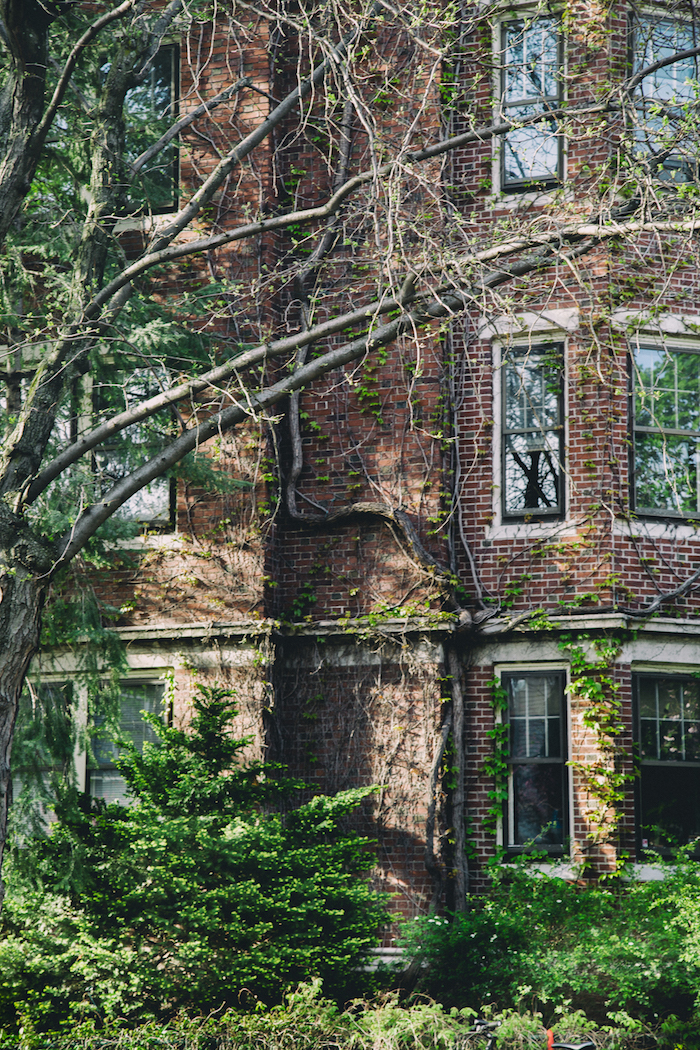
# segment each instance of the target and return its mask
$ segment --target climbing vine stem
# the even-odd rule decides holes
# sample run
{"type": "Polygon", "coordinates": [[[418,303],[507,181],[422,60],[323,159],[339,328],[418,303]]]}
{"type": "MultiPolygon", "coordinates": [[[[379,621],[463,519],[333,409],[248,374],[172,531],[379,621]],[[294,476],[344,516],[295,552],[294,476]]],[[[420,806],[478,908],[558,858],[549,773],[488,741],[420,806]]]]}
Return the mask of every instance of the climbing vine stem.
{"type": "Polygon", "coordinates": [[[559,650],[568,657],[570,665],[570,680],[568,688],[571,704],[572,717],[590,738],[591,748],[576,747],[576,754],[591,753],[587,760],[570,760],[569,764],[579,784],[586,803],[585,818],[588,825],[587,838],[592,851],[609,846],[614,848],[615,864],[612,874],[618,874],[628,858],[622,843],[622,825],[625,803],[634,773],[629,753],[622,744],[625,728],[622,719],[622,704],[614,669],[625,639],[619,634],[592,638],[588,633],[566,634],[559,640],[559,650]]]}

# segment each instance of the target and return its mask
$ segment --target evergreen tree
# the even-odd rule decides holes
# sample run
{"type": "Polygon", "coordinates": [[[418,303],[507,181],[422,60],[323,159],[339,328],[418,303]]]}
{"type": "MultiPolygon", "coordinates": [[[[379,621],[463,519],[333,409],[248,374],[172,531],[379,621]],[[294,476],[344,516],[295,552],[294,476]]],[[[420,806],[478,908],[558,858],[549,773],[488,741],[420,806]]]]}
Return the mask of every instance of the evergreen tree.
{"type": "Polygon", "coordinates": [[[7,935],[0,951],[6,1021],[15,1022],[13,1001],[43,1027],[85,1013],[99,1016],[169,1014],[182,1006],[205,1011],[221,1006],[279,1001],[284,991],[304,979],[321,976],[328,990],[340,996],[357,985],[361,969],[385,915],[384,902],[370,887],[366,876],[374,861],[367,840],[344,828],[344,819],[373,789],[358,789],[292,806],[290,796],[303,785],[280,777],[280,769],[240,758],[246,743],[232,732],[235,704],[226,690],[199,688],[188,729],[171,728],[151,719],[161,744],[145,744],[141,754],[125,741],[119,764],[134,800],[131,805],[109,804],[80,795],[79,806],[65,802],[49,835],[29,848],[13,878],[4,920],[7,935]]]}

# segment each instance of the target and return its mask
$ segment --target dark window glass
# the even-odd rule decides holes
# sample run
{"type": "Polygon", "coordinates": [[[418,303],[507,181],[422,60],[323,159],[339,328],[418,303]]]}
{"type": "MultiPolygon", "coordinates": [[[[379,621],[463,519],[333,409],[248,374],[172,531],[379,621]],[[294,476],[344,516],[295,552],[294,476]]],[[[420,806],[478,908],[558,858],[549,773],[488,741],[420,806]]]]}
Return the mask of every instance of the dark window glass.
{"type": "Polygon", "coordinates": [[[666,850],[691,843],[700,837],[700,685],[696,679],[670,676],[637,675],[635,679],[637,707],[637,730],[640,773],[638,789],[640,842],[642,848],[666,850]]]}
{"type": "Polygon", "coordinates": [[[503,675],[503,683],[508,695],[508,715],[510,731],[510,778],[507,814],[507,846],[513,849],[522,849],[531,846],[557,851],[562,851],[567,833],[568,801],[567,793],[564,676],[562,672],[550,673],[524,672],[503,675]]]}
{"type": "MultiPolygon", "coordinates": [[[[637,87],[635,103],[635,139],[639,153],[653,161],[656,176],[666,181],[687,182],[697,177],[697,118],[694,111],[700,94],[698,87],[699,60],[696,55],[655,70],[643,79],[637,87]]],[[[698,44],[697,30],[693,24],[655,17],[636,19],[634,26],[634,44],[633,67],[635,73],[661,60],[691,49],[698,44]]]]}
{"type": "Polygon", "coordinates": [[[698,439],[700,435],[700,355],[674,348],[641,346],[633,352],[634,418],[634,505],[637,510],[695,517],[700,511],[698,439]]]}
{"type": "MultiPolygon", "coordinates": [[[[124,682],[121,691],[119,729],[118,736],[131,741],[141,751],[145,742],[157,743],[158,737],[152,726],[143,719],[143,712],[163,718],[163,706],[164,686],[160,683],[124,682]]],[[[125,781],[115,765],[119,755],[119,748],[114,739],[114,734],[107,730],[103,721],[97,720],[92,746],[94,764],[89,772],[89,790],[92,797],[104,799],[107,803],[128,801],[125,781]]]]}
{"type": "MultiPolygon", "coordinates": [[[[132,163],[165,133],[177,118],[177,103],[179,91],[179,49],[175,44],[160,48],[146,78],[141,84],[129,91],[125,99],[126,151],[127,162],[132,163]]],[[[131,195],[135,205],[144,205],[151,212],[169,211],[178,205],[179,153],[175,139],[143,166],[134,182],[131,195]]]]}
{"type": "Polygon", "coordinates": [[[561,346],[540,346],[530,348],[516,348],[508,352],[504,359],[503,372],[504,401],[503,406],[503,513],[505,518],[560,515],[563,509],[563,396],[561,346]]]}
{"type": "Polygon", "coordinates": [[[524,190],[533,184],[551,184],[561,179],[562,157],[561,142],[556,123],[547,113],[559,106],[561,95],[561,53],[558,18],[545,17],[508,22],[503,26],[502,53],[501,112],[504,120],[519,122],[542,113],[542,120],[508,132],[503,139],[502,149],[501,180],[503,189],[524,190]]]}

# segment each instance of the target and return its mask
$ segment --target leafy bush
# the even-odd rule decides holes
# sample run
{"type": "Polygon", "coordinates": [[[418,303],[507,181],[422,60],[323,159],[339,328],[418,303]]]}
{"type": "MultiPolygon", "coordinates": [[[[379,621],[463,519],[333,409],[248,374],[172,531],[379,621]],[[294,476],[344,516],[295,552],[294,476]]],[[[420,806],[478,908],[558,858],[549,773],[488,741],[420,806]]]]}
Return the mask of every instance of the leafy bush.
{"type": "Polygon", "coordinates": [[[278,779],[276,770],[258,763],[241,764],[239,755],[245,743],[232,735],[233,701],[222,690],[202,690],[195,700],[191,726],[185,731],[153,723],[162,745],[145,745],[142,755],[128,746],[119,765],[135,799],[133,806],[105,805],[81,796],[80,806],[65,806],[48,837],[32,846],[12,878],[3,917],[4,938],[0,945],[0,1021],[11,1027],[22,1021],[46,1031],[73,1017],[156,1017],[184,1007],[203,1010],[244,1002],[274,1002],[301,980],[322,976],[331,995],[357,989],[362,964],[385,918],[385,904],[363,877],[374,862],[365,840],[342,828],[345,817],[372,789],[348,791],[331,798],[320,796],[283,814],[276,811],[298,784],[278,779]]]}
{"type": "Polygon", "coordinates": [[[700,874],[697,865],[681,860],[667,867],[663,881],[580,886],[510,866],[495,869],[493,890],[487,897],[471,899],[467,912],[450,922],[439,918],[420,919],[405,929],[406,950],[427,962],[419,987],[445,1004],[458,1006],[494,1003],[500,1008],[528,1005],[541,1008],[551,1017],[555,1007],[580,1009],[601,1024],[632,1016],[652,1022],[673,1014],[690,1019],[700,1010],[700,874]]]}

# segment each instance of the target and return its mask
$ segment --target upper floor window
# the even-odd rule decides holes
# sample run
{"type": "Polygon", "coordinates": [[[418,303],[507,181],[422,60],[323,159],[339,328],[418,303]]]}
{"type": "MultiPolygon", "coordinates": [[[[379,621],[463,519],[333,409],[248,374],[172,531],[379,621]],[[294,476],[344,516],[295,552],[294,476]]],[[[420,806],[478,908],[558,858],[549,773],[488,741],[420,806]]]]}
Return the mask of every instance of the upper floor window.
{"type": "Polygon", "coordinates": [[[561,671],[548,673],[532,672],[506,673],[501,680],[508,696],[508,710],[510,746],[509,763],[510,770],[507,815],[507,845],[514,850],[530,846],[557,852],[563,849],[568,831],[568,786],[566,761],[565,674],[561,671]]]}
{"type": "MultiPolygon", "coordinates": [[[[111,443],[102,445],[93,453],[93,466],[98,490],[103,496],[114,485],[156,455],[173,434],[173,418],[170,412],[165,411],[117,435],[111,443]]],[[[98,418],[133,406],[154,396],[169,385],[169,374],[166,368],[155,364],[151,368],[137,367],[127,375],[119,371],[110,373],[105,369],[100,381],[93,386],[93,399],[94,413],[98,418]]],[[[151,529],[163,531],[175,526],[175,480],[167,476],[155,479],[128,499],[117,513],[117,517],[151,529]]]]}
{"type": "Polygon", "coordinates": [[[641,847],[664,850],[696,842],[700,837],[700,684],[696,678],[639,674],[634,677],[637,712],[637,734],[639,751],[638,820],[641,847]]]}
{"type": "MultiPolygon", "coordinates": [[[[699,56],[692,56],[656,69],[643,79],[637,87],[635,105],[636,117],[635,136],[640,152],[653,160],[656,175],[662,179],[685,183],[697,175],[697,126],[694,112],[700,93],[698,86],[699,56]]],[[[698,45],[698,34],[694,23],[685,23],[662,18],[641,18],[635,20],[633,31],[633,68],[635,72],[698,45]]]]}
{"type": "MultiPolygon", "coordinates": [[[[128,92],[125,99],[124,112],[126,128],[126,161],[132,163],[164,134],[177,117],[177,101],[179,93],[179,48],[173,44],[161,47],[154,59],[150,71],[143,82],[128,92]]],[[[176,208],[178,199],[179,155],[177,143],[174,139],[143,166],[132,187],[130,196],[136,205],[145,205],[150,212],[162,212],[176,208]]]]}
{"type": "Polygon", "coordinates": [[[502,486],[504,518],[542,517],[560,515],[563,511],[563,458],[564,446],[562,346],[555,344],[509,350],[504,359],[503,371],[502,486]]]}
{"type": "Polygon", "coordinates": [[[501,151],[501,189],[514,191],[526,190],[534,184],[552,185],[562,178],[562,146],[555,119],[549,114],[561,104],[562,54],[558,19],[551,17],[507,21],[502,28],[501,116],[508,121],[520,122],[542,113],[544,119],[521,128],[515,128],[504,136],[501,151]]]}
{"type": "Polygon", "coordinates": [[[700,459],[698,446],[700,439],[700,353],[668,347],[638,346],[633,355],[633,431],[633,474],[634,504],[636,511],[688,516],[700,515],[700,459]]]}

